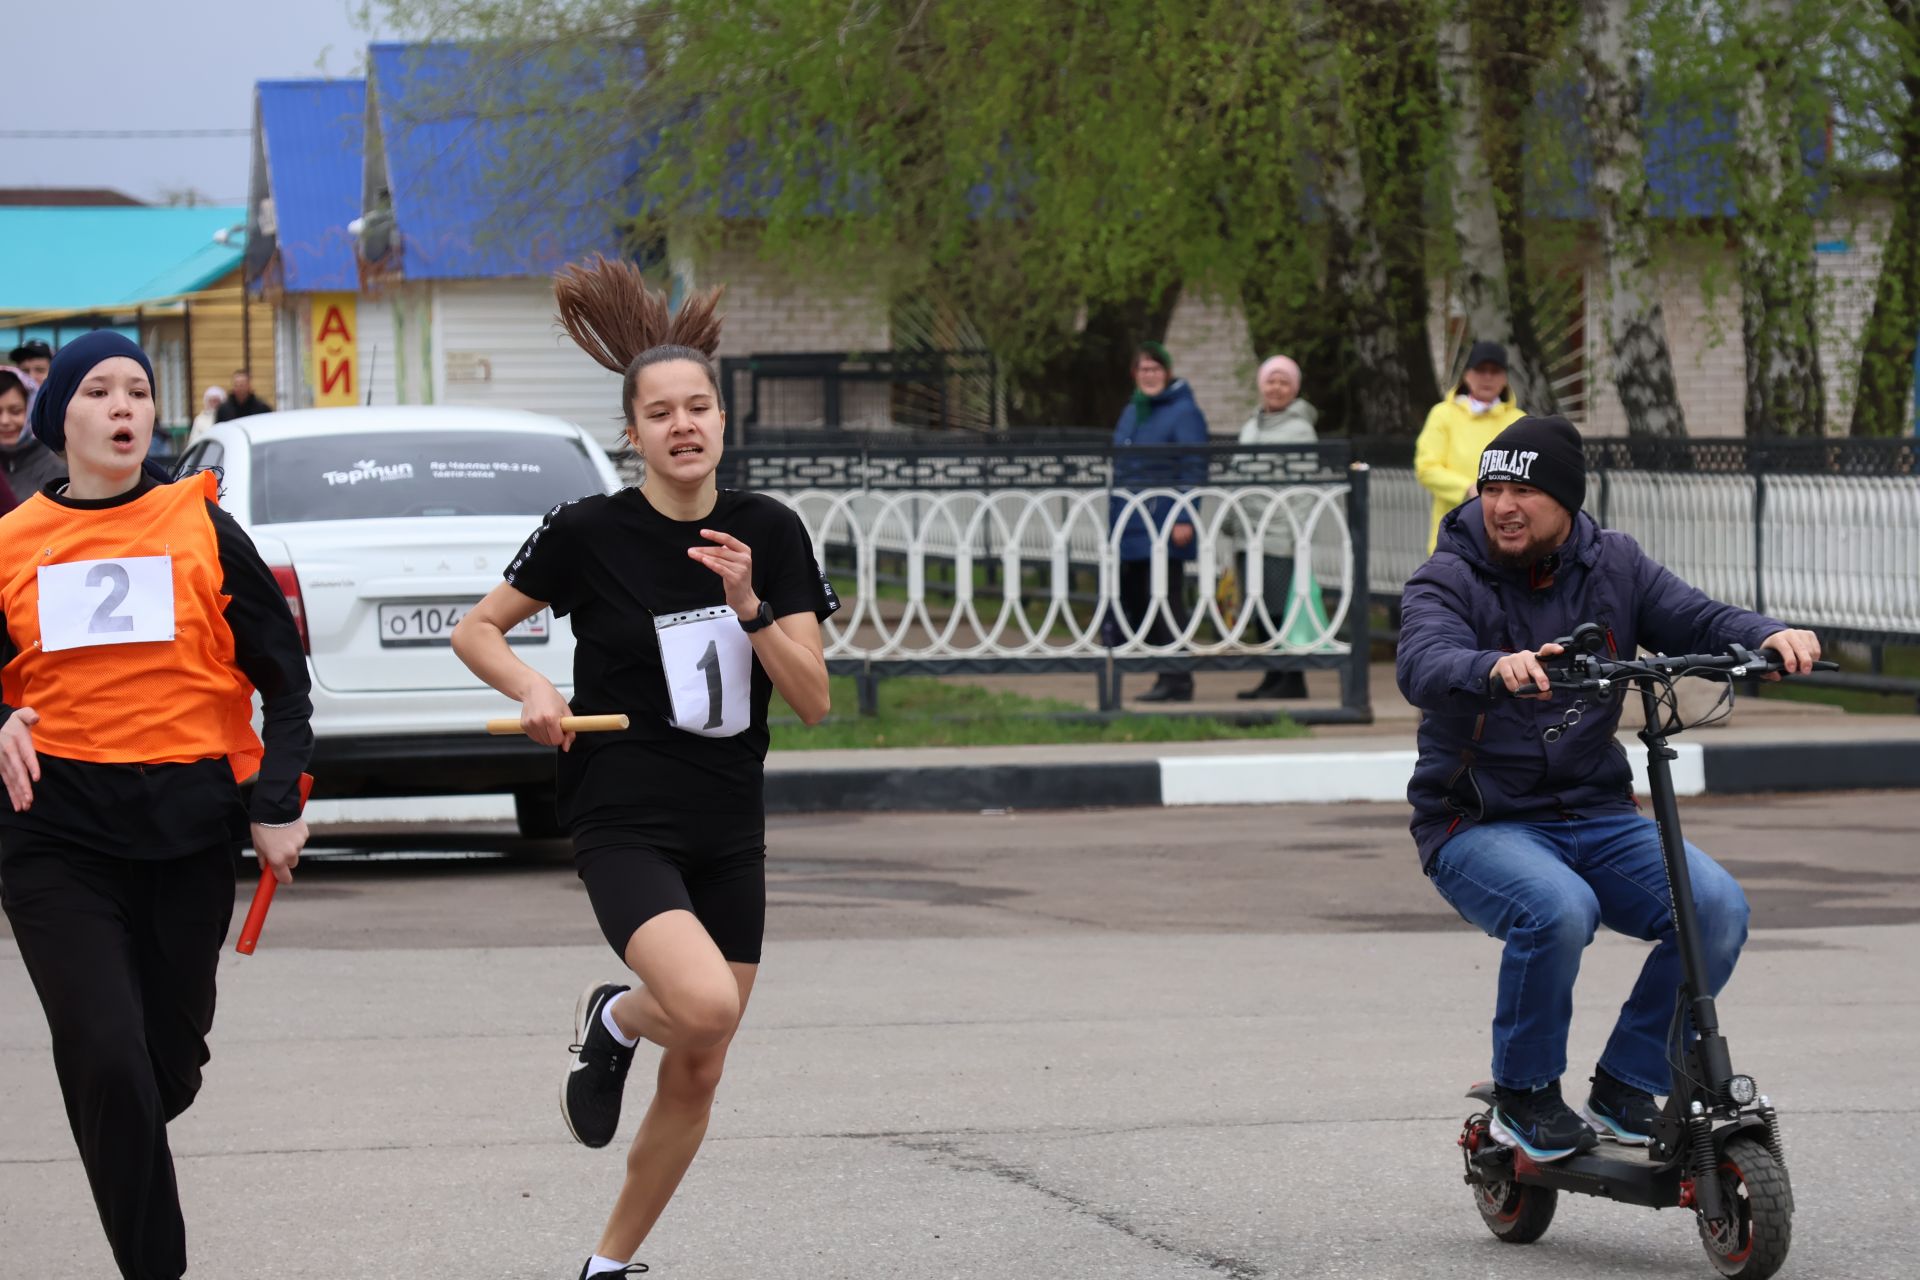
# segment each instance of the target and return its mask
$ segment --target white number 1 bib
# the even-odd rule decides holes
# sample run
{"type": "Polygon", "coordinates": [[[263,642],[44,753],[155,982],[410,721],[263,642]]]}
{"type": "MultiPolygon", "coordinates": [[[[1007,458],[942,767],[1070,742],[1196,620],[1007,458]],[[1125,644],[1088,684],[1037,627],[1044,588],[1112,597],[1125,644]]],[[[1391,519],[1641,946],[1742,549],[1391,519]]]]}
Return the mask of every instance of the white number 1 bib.
{"type": "Polygon", "coordinates": [[[171,641],[175,638],[175,600],[171,556],[150,556],[44,565],[38,568],[38,609],[42,650],[55,651],[92,646],[171,641]]]}
{"type": "Polygon", "coordinates": [[[750,721],[749,701],[752,655],[751,643],[732,608],[723,605],[654,618],[656,631],[672,707],[673,727],[705,737],[730,737],[745,731],[750,721]]]}

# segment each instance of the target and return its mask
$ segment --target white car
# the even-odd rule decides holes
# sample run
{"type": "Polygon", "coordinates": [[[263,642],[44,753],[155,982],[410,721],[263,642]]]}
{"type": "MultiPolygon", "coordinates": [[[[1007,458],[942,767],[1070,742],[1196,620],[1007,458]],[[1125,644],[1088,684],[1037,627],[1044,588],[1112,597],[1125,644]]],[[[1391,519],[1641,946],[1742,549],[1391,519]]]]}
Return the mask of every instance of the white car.
{"type": "MultiPolygon", "coordinates": [[[[451,651],[449,636],[462,614],[501,581],[502,570],[548,510],[564,500],[619,488],[619,477],[604,451],[574,423],[527,413],[445,407],[380,407],[278,412],[218,423],[181,458],[179,472],[211,467],[223,473],[221,504],[247,530],[284,591],[307,649],[312,683],[315,795],[325,797],[513,793],[523,835],[555,835],[552,751],[521,737],[487,737],[485,720],[513,714],[514,704],[475,678],[451,651]]],[[[568,620],[542,612],[509,635],[520,656],[568,695],[573,677],[573,638],[568,620]]]]}

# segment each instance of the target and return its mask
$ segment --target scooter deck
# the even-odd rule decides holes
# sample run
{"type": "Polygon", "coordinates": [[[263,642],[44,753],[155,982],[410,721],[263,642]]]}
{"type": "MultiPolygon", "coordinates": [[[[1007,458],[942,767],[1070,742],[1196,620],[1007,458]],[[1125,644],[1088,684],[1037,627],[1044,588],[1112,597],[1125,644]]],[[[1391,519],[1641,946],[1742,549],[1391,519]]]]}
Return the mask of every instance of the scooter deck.
{"type": "Polygon", "coordinates": [[[1514,1151],[1514,1179],[1524,1184],[1541,1186],[1655,1208],[1679,1207],[1681,1199],[1681,1167],[1676,1163],[1653,1163],[1637,1148],[1631,1155],[1603,1150],[1579,1154],[1549,1163],[1537,1162],[1520,1152],[1514,1151]]]}

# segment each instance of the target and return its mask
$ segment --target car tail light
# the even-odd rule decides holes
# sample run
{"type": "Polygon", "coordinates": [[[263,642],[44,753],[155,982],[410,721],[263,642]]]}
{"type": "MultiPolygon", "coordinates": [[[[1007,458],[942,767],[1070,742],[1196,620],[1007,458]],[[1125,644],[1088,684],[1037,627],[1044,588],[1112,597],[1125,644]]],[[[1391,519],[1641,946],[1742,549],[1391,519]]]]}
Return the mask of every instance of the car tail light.
{"type": "Polygon", "coordinates": [[[296,571],[292,566],[271,566],[271,571],[282,592],[299,634],[303,653],[311,655],[311,647],[302,594],[296,571]]]}

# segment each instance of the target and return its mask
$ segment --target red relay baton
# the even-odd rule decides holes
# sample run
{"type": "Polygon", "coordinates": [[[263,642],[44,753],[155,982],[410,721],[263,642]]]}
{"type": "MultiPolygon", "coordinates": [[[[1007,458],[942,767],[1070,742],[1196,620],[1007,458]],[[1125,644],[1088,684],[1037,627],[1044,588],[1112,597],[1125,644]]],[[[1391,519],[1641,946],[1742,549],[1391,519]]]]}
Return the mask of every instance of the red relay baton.
{"type": "MultiPolygon", "coordinates": [[[[252,955],[255,950],[278,883],[270,867],[263,867],[252,901],[235,946],[236,952],[243,955],[252,955]]],[[[313,786],[313,777],[303,772],[300,776],[299,791],[303,811],[313,786]]]]}

